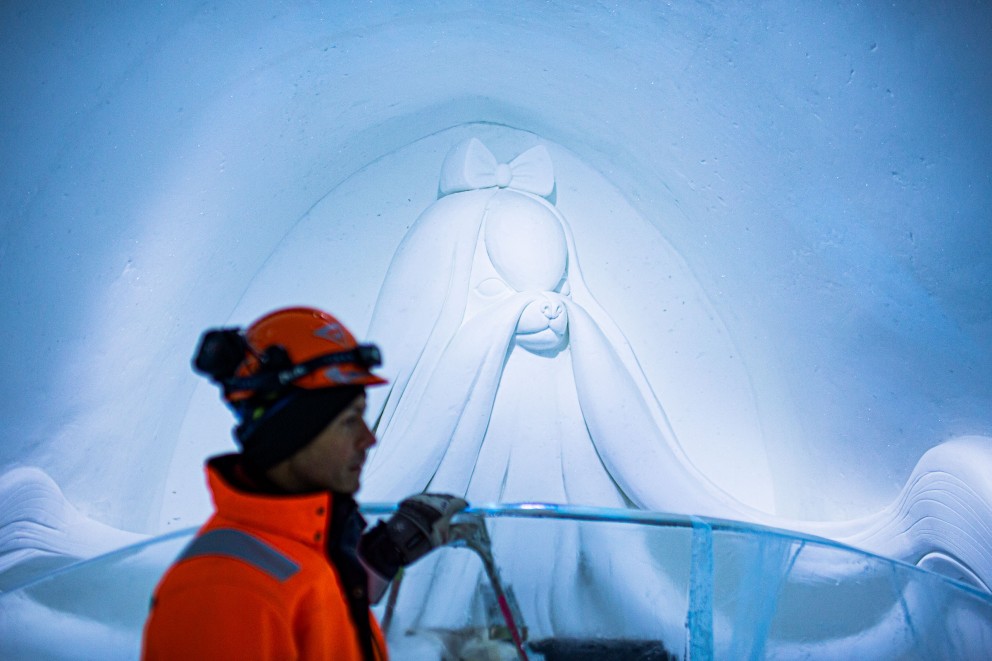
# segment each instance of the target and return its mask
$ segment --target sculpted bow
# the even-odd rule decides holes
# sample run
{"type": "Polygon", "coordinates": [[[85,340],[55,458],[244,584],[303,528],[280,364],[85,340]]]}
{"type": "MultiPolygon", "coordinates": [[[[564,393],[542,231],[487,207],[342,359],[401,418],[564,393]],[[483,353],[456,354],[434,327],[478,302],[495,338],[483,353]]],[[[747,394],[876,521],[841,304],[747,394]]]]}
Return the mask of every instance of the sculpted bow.
{"type": "Polygon", "coordinates": [[[554,174],[550,155],[543,145],[536,146],[524,152],[507,164],[498,163],[492,153],[476,138],[471,138],[455,147],[446,157],[441,170],[440,189],[442,195],[471,190],[496,187],[515,189],[545,197],[549,196],[554,188],[554,174]]]}

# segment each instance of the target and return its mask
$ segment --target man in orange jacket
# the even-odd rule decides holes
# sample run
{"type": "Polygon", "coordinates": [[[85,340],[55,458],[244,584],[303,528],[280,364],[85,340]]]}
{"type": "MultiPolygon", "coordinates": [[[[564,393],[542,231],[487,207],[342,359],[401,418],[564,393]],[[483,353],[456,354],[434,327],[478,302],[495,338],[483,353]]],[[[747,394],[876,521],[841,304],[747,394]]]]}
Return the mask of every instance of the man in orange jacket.
{"type": "Polygon", "coordinates": [[[376,440],[364,421],[365,387],[387,383],[369,370],[381,363],[376,346],[358,344],[350,332],[331,315],[312,308],[290,308],[269,313],[247,328],[210,330],[202,336],[193,367],[217,383],[239,421],[233,433],[242,451],[209,459],[206,469],[216,511],[162,579],[155,592],[143,642],[144,659],[295,659],[376,660],[388,658],[383,635],[368,605],[377,600],[397,571],[447,541],[450,518],[468,505],[461,498],[440,494],[419,494],[403,501],[394,515],[367,532],[352,495],[358,490],[366,453],[376,440]]]}

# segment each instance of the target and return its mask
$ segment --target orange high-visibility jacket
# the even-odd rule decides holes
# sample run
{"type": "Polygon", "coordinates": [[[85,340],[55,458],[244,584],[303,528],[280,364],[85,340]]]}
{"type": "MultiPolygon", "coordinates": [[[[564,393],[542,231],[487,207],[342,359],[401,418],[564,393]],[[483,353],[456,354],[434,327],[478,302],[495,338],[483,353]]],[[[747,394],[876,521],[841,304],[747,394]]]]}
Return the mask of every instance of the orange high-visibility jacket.
{"type": "MultiPolygon", "coordinates": [[[[359,630],[353,619],[339,570],[328,556],[326,542],[334,495],[329,493],[277,496],[239,491],[228,483],[211,460],[206,471],[217,511],[160,581],[153,598],[151,615],[145,627],[142,655],[147,661],[204,659],[242,661],[249,659],[364,661],[359,630]]],[[[352,586],[352,599],[359,599],[368,615],[372,654],[376,660],[388,659],[383,634],[369,609],[363,589],[352,586]]]]}

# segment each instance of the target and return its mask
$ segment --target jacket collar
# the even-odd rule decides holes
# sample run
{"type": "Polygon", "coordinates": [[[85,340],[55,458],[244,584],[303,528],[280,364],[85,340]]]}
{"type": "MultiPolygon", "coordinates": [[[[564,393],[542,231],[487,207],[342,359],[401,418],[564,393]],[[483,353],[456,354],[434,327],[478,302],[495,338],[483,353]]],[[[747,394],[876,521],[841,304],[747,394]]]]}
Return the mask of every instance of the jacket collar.
{"type": "Polygon", "coordinates": [[[335,500],[339,499],[338,509],[347,502],[355,504],[351,496],[324,491],[304,494],[282,494],[253,490],[238,477],[239,456],[235,453],[211,458],[206,465],[207,476],[217,515],[245,527],[288,537],[317,548],[324,547],[335,500]]]}

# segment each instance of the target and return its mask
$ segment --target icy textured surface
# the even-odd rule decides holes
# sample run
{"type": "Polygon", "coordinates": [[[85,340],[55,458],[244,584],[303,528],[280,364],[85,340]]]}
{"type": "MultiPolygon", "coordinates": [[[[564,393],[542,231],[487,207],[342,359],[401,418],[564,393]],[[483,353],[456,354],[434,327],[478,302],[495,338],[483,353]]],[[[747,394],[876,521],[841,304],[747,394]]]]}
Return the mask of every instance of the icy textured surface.
{"type": "MultiPolygon", "coordinates": [[[[992,138],[987,128],[990,7],[888,6],[800,7],[638,2],[621,5],[480,3],[464,1],[426,9],[388,1],[350,6],[289,3],[262,11],[195,3],[135,4],[123,9],[12,2],[0,9],[0,93],[3,97],[0,289],[4,293],[0,465],[36,465],[48,472],[83,513],[116,527],[150,532],[195,523],[207,507],[198,466],[205,453],[230,447],[228,418],[187,367],[199,331],[222,322],[244,323],[277,304],[304,302],[329,307],[362,334],[393,252],[413,219],[436,197],[437,161],[466,135],[425,140],[470,123],[516,128],[564,146],[592,169],[558,192],[560,208],[583,235],[583,270],[636,351],[690,457],[728,491],[796,517],[834,519],[869,513],[892,501],[923,452],[957,433],[989,433],[992,392],[992,269],[988,215],[992,138]],[[774,495],[734,466],[737,441],[767,446],[774,495]],[[717,368],[732,362],[747,376],[756,401],[740,396],[717,368]],[[683,348],[703,328],[696,316],[709,316],[720,340],[708,348],[683,348]],[[614,189],[598,200],[582,196],[604,178],[614,189]],[[585,224],[577,204],[598,216],[600,225],[585,224]],[[669,278],[698,285],[670,289],[669,278]]],[[[487,140],[501,161],[524,151],[487,140]]]]}
{"type": "MultiPolygon", "coordinates": [[[[649,612],[636,614],[620,627],[595,617],[575,617],[576,627],[568,637],[549,637],[541,622],[549,614],[519,595],[520,584],[502,583],[518,594],[530,657],[536,661],[567,650],[573,659],[683,658],[688,651],[696,658],[761,659],[978,659],[992,646],[992,598],[936,575],[821,540],[758,527],[694,518],[661,516],[627,510],[533,506],[482,508],[493,536],[495,557],[502,570],[508,566],[499,547],[499,534],[510,534],[522,555],[541,548],[542,538],[572,535],[589,539],[612,539],[619,552],[645,543],[655,551],[638,567],[638,576],[621,586],[633,604],[650,605],[649,612]]],[[[6,659],[136,659],[145,613],[154,584],[194,531],[190,530],[130,547],[77,565],[0,596],[0,656],[6,659]],[[108,583],[116,586],[112,596],[106,593],[108,583]]],[[[481,569],[477,556],[464,548],[452,548],[410,567],[399,585],[399,598],[387,632],[393,657],[399,661],[446,658],[515,659],[490,590],[483,589],[462,617],[438,623],[417,623],[416,599],[405,603],[404,595],[444,565],[481,569]]],[[[565,600],[552,616],[568,617],[591,604],[565,600]]],[[[376,609],[383,620],[385,603],[376,609]]]]}
{"type": "Polygon", "coordinates": [[[31,468],[17,468],[0,476],[0,592],[78,560],[93,557],[142,540],[146,536],[119,530],[86,517],[67,501],[58,487],[45,472],[31,468]]]}
{"type": "MultiPolygon", "coordinates": [[[[7,559],[23,558],[25,548],[104,549],[123,529],[150,533],[195,524],[209,509],[199,465],[206,454],[231,448],[228,415],[187,367],[198,333],[210,325],[246,322],[276,305],[305,302],[330,308],[361,334],[396,250],[413,221],[437,199],[437,164],[451,147],[476,134],[494,151],[484,182],[511,182],[513,158],[544,142],[561,177],[553,198],[582,248],[582,275],[625,336],[687,459],[735,501],[797,521],[868,519],[857,529],[825,525],[824,532],[979,582],[967,569],[988,561],[986,513],[960,504],[989,501],[984,446],[992,430],[992,239],[988,216],[992,160],[989,6],[841,6],[805,7],[638,2],[590,5],[454,2],[423,8],[389,1],[349,6],[294,3],[270,6],[135,3],[123,9],[9,1],[0,8],[0,86],[5,118],[0,130],[0,289],[3,293],[0,475],[33,466],[45,494],[66,493],[36,516],[11,511],[7,559]],[[81,534],[32,537],[50,515],[81,534]],[[931,545],[949,534],[960,543],[960,556],[931,545]]],[[[504,231],[492,236],[494,258],[519,281],[545,276],[506,262],[504,231]]],[[[529,351],[514,356],[502,378],[532,377],[529,351]]],[[[383,345],[389,370],[408,347],[383,345]]],[[[543,301],[527,311],[526,324],[540,323],[543,301]]]]}

